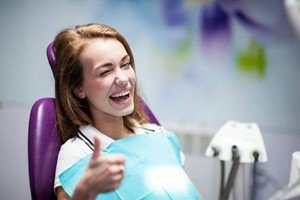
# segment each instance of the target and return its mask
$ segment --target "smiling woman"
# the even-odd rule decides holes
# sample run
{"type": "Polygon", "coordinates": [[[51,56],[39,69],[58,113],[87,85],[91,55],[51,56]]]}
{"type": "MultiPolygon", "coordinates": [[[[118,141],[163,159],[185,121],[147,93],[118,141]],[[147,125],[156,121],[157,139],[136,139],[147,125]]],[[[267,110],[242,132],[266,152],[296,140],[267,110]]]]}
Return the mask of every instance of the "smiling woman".
{"type": "Polygon", "coordinates": [[[56,79],[56,101],[58,117],[58,123],[62,141],[65,141],[75,136],[80,125],[85,125],[92,124],[97,126],[97,122],[101,121],[100,119],[96,120],[92,117],[100,117],[98,104],[101,102],[101,107],[106,109],[103,113],[108,114],[107,109],[113,110],[120,107],[111,97],[119,93],[130,90],[131,97],[132,105],[127,107],[127,114],[124,115],[124,123],[126,128],[132,130],[135,126],[136,122],[143,123],[147,122],[145,115],[137,103],[137,94],[134,67],[134,59],[130,47],[124,37],[112,28],[105,25],[89,24],[87,25],[77,26],[73,29],[67,29],[59,33],[54,40],[55,56],[57,60],[56,79]]]}
{"type": "Polygon", "coordinates": [[[134,59],[130,48],[124,37],[111,27],[98,24],[88,24],[64,30],[57,35],[54,42],[55,56],[57,60],[57,68],[55,73],[57,121],[61,139],[64,143],[60,150],[57,163],[55,182],[54,186],[58,200],[69,199],[148,199],[200,199],[198,192],[182,168],[183,157],[178,140],[174,133],[167,131],[162,127],[148,123],[144,113],[137,101],[137,89],[134,59]],[[175,179],[174,174],[164,173],[164,181],[160,181],[160,169],[167,171],[176,171],[175,179]],[[184,190],[175,189],[174,185],[169,185],[175,180],[179,187],[184,184],[184,190]],[[154,179],[158,180],[157,184],[152,184],[154,179]]]}
{"type": "MultiPolygon", "coordinates": [[[[110,116],[125,116],[133,112],[134,106],[133,99],[136,80],[134,69],[130,66],[130,59],[123,45],[118,40],[112,39],[92,39],[79,56],[83,66],[83,74],[84,78],[82,86],[74,88],[75,94],[79,97],[86,97],[90,105],[91,116],[98,119],[101,121],[110,116]]],[[[95,125],[101,132],[101,126],[98,126],[97,121],[95,121],[95,125]]]]}

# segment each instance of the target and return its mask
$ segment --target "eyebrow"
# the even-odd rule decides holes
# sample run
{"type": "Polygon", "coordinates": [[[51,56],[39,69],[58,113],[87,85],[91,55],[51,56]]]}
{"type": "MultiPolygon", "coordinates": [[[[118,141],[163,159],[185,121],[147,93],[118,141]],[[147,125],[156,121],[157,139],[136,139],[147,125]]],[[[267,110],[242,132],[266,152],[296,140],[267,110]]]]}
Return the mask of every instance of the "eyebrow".
{"type": "MultiPolygon", "coordinates": [[[[107,63],[102,64],[97,67],[96,68],[96,69],[105,67],[109,67],[112,66],[112,63],[109,62],[107,63]]],[[[126,59],[130,59],[130,56],[126,54],[126,55],[122,57],[121,62],[125,61],[126,59]]]]}
{"type": "Polygon", "coordinates": [[[125,55],[121,60],[122,61],[126,60],[127,58],[130,59],[129,55],[125,55]]]}

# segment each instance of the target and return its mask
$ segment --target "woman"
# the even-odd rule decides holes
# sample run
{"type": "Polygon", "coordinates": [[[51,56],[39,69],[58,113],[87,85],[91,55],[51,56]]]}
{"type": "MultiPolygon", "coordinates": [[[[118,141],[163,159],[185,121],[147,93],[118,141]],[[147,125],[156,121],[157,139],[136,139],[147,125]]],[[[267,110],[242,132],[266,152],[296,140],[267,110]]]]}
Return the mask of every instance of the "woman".
{"type": "Polygon", "coordinates": [[[145,114],[137,102],[137,89],[134,59],[130,48],[125,38],[109,26],[97,24],[87,24],[64,30],[57,35],[54,41],[55,56],[57,61],[57,66],[55,78],[56,104],[58,127],[63,144],[59,153],[55,181],[55,189],[58,200],[69,199],[170,199],[182,196],[182,198],[199,199],[199,196],[194,187],[181,168],[182,159],[178,141],[174,134],[170,133],[161,127],[148,123],[145,114]],[[174,185],[174,174],[166,175],[170,172],[176,173],[175,177],[180,177],[179,184],[174,185]],[[179,186],[186,190],[181,194],[175,192],[179,186]],[[165,177],[162,181],[157,182],[160,177],[165,177]],[[168,183],[170,179],[173,184],[168,183]]]}

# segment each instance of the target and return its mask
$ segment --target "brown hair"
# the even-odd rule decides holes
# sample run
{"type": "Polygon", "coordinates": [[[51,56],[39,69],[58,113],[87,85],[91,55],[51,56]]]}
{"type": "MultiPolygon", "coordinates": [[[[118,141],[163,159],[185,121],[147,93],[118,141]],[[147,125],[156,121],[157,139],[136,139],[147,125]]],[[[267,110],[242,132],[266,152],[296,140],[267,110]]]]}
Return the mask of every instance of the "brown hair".
{"type": "MultiPolygon", "coordinates": [[[[79,59],[81,53],[91,39],[100,38],[113,38],[121,42],[126,50],[131,59],[133,69],[135,69],[133,54],[129,45],[123,36],[114,29],[106,25],[96,24],[86,24],[63,30],[57,35],[54,41],[54,45],[55,57],[57,62],[57,66],[55,70],[55,97],[57,117],[59,131],[61,139],[64,142],[76,135],[79,127],[81,125],[93,124],[93,122],[87,101],[79,98],[73,93],[74,88],[79,87],[83,84],[83,67],[79,59]]],[[[125,126],[131,130],[136,126],[136,122],[141,123],[145,123],[148,121],[144,112],[141,106],[138,102],[138,95],[137,86],[135,86],[134,103],[134,109],[132,113],[123,117],[125,126]]]]}

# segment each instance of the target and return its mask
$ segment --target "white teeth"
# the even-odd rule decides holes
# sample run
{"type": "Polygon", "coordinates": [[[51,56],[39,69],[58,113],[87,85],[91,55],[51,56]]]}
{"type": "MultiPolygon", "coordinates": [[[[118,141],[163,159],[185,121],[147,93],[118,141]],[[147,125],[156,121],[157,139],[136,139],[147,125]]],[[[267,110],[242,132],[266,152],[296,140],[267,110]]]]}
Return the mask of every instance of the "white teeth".
{"type": "Polygon", "coordinates": [[[123,92],[118,93],[110,96],[113,97],[115,98],[116,97],[124,96],[129,94],[129,91],[125,91],[123,92]]]}

